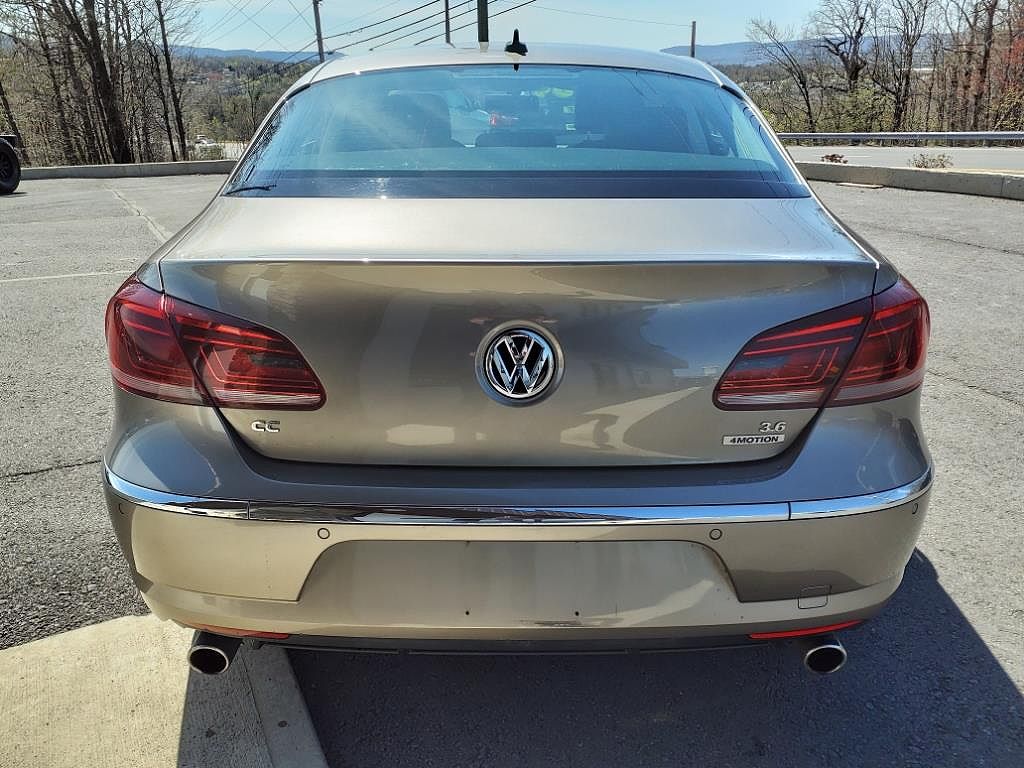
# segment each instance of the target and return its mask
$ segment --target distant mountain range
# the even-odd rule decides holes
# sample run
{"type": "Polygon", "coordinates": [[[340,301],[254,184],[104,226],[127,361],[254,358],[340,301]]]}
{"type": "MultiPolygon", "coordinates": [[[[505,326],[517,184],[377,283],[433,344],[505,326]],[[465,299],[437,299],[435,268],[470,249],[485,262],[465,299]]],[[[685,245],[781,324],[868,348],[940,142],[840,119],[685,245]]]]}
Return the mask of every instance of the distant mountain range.
{"type": "MultiPolygon", "coordinates": [[[[754,43],[747,42],[737,42],[722,44],[697,46],[697,58],[715,66],[744,65],[756,65],[765,62],[754,43]]],[[[190,56],[216,58],[248,58],[272,62],[289,61],[299,61],[315,56],[315,51],[294,52],[282,51],[258,51],[250,49],[235,49],[229,50],[201,47],[177,47],[175,52],[183,56],[190,56]]],[[[685,56],[689,55],[689,45],[681,45],[662,49],[666,53],[685,56]]]]}
{"type": "MultiPolygon", "coordinates": [[[[714,66],[747,65],[754,66],[765,62],[756,45],[750,42],[737,42],[713,45],[697,45],[696,50],[697,58],[714,66]]],[[[675,55],[688,56],[690,49],[689,45],[681,45],[663,49],[663,52],[675,55]]]]}
{"type": "MultiPolygon", "coordinates": [[[[178,56],[188,56],[214,58],[248,58],[276,63],[286,60],[290,62],[297,62],[305,60],[313,61],[317,54],[316,50],[298,52],[276,51],[258,51],[250,49],[235,49],[227,50],[215,48],[177,46],[172,49],[178,56]]],[[[345,54],[337,53],[332,56],[341,56],[345,54]]]]}

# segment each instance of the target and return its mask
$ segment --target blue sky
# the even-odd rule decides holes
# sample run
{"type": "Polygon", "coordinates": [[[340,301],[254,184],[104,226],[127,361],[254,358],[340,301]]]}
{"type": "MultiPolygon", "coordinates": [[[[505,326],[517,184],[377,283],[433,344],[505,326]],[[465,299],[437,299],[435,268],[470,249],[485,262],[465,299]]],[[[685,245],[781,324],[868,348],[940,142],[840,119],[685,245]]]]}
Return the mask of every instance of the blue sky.
{"type": "MultiPolygon", "coordinates": [[[[773,19],[783,27],[801,25],[817,2],[813,0],[787,0],[773,3],[762,0],[718,0],[714,2],[686,2],[682,0],[640,0],[636,2],[614,2],[610,0],[536,0],[533,4],[491,19],[491,41],[510,39],[513,28],[519,26],[525,41],[536,40],[594,43],[653,49],[688,43],[690,20],[698,20],[698,42],[708,44],[744,41],[748,20],[760,16],[773,19]]],[[[194,45],[228,49],[297,50],[313,41],[311,0],[211,0],[202,4],[194,28],[194,45]]],[[[427,0],[322,0],[321,13],[325,35],[346,32],[423,5],[427,0]]],[[[338,36],[328,41],[328,48],[341,46],[409,22],[422,19],[444,8],[440,0],[432,5],[394,21],[355,34],[338,36]]],[[[417,33],[389,47],[411,44],[442,28],[429,28],[429,32],[420,33],[433,19],[395,34],[417,33]]],[[[497,0],[491,4],[491,15],[519,4],[523,0],[497,0]]],[[[455,43],[469,43],[475,40],[475,28],[454,33],[455,43]]],[[[453,14],[475,6],[475,0],[450,0],[453,14]]],[[[347,49],[351,52],[363,51],[386,38],[347,49]]],[[[453,22],[453,27],[475,20],[475,15],[469,14],[453,22]]]]}

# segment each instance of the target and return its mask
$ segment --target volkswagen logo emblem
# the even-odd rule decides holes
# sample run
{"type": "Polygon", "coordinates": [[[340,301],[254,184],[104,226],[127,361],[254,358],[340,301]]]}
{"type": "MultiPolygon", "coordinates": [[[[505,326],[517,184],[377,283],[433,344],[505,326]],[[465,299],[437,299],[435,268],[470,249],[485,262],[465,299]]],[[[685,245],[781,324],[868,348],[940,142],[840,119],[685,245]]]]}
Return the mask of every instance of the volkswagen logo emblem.
{"type": "Polygon", "coordinates": [[[506,327],[489,337],[478,354],[478,375],[487,392],[500,402],[512,405],[523,405],[532,402],[553,391],[553,385],[557,385],[561,371],[561,355],[555,344],[540,332],[524,327],[506,327]]]}

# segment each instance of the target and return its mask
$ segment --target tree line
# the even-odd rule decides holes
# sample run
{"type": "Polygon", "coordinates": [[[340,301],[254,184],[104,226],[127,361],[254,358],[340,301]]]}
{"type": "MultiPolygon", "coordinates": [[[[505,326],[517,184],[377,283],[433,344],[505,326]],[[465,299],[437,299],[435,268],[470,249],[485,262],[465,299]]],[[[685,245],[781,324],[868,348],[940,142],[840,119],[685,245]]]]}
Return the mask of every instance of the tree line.
{"type": "MultiPolygon", "coordinates": [[[[195,0],[0,0],[0,130],[19,135],[29,161],[38,165],[177,160],[200,156],[195,140],[200,133],[215,141],[247,141],[279,95],[312,61],[304,55],[278,65],[254,60],[199,57],[190,53],[195,19],[195,0]]],[[[822,0],[803,27],[784,30],[769,19],[753,19],[748,28],[757,56],[749,65],[725,68],[761,106],[776,129],[789,131],[1024,130],[1024,0],[822,0]]]]}
{"type": "Polygon", "coordinates": [[[0,0],[0,130],[18,135],[28,161],[35,164],[72,164],[145,162],[188,159],[197,155],[196,134],[208,134],[213,139],[247,140],[279,94],[308,65],[302,57],[279,66],[244,58],[231,60],[198,57],[189,53],[195,19],[195,4],[190,0],[0,0]]]}
{"type": "Polygon", "coordinates": [[[779,131],[1024,130],[1024,0],[822,0],[804,27],[783,30],[770,20],[756,19],[749,24],[748,37],[755,45],[760,61],[757,66],[733,68],[731,74],[745,85],[779,131]]]}

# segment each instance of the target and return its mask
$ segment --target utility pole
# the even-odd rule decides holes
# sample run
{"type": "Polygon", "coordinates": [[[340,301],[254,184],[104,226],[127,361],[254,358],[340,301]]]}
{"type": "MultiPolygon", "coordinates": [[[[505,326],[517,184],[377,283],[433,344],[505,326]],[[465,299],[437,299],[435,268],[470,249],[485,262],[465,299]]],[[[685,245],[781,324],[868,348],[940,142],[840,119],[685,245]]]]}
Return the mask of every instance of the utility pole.
{"type": "Polygon", "coordinates": [[[450,0],[445,0],[444,4],[445,26],[445,38],[446,44],[451,45],[451,35],[450,12],[450,0]]]}
{"type": "Polygon", "coordinates": [[[690,55],[691,58],[696,58],[696,51],[697,29],[697,21],[693,20],[691,26],[691,32],[690,55]]]}
{"type": "Polygon", "coordinates": [[[477,0],[477,10],[478,40],[482,50],[486,50],[489,42],[488,13],[488,0],[477,0]]]}
{"type": "Polygon", "coordinates": [[[325,60],[323,40],[319,7],[320,0],[312,0],[313,11],[314,15],[316,36],[318,49],[319,60],[322,64],[325,60]]]}

